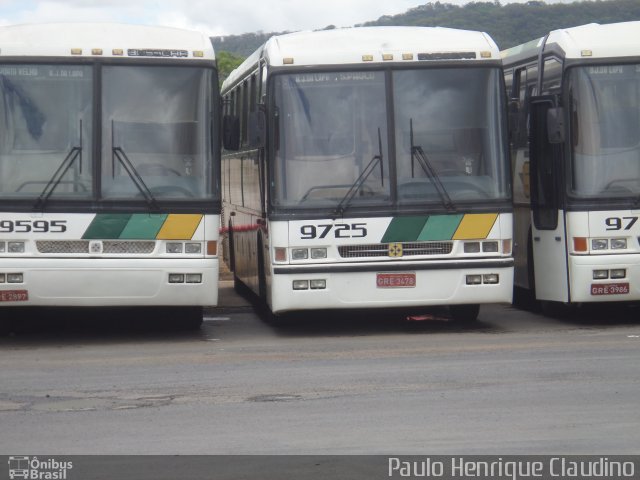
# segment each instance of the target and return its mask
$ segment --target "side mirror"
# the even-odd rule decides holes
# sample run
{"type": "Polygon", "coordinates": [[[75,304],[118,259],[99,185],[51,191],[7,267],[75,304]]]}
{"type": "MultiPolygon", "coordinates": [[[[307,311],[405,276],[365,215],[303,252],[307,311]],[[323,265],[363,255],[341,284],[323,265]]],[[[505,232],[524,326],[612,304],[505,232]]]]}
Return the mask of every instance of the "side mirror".
{"type": "Polygon", "coordinates": [[[236,151],[240,149],[240,121],[239,117],[232,115],[224,115],[222,125],[223,146],[225,150],[236,151]]]}
{"type": "Polygon", "coordinates": [[[547,112],[547,134],[549,143],[554,144],[562,143],[565,139],[564,116],[563,107],[552,107],[547,112]]]}
{"type": "Polygon", "coordinates": [[[259,106],[258,110],[248,115],[247,134],[248,143],[250,148],[259,148],[264,147],[265,143],[266,121],[266,115],[263,107],[259,106]]]}

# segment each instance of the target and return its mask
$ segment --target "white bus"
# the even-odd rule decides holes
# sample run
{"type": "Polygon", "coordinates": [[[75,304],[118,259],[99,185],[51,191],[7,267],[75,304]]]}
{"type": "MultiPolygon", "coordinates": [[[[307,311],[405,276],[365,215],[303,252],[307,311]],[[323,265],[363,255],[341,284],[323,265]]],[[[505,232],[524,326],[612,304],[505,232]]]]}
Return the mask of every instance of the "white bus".
{"type": "Polygon", "coordinates": [[[315,309],[400,308],[448,305],[454,319],[475,320],[481,303],[511,301],[513,264],[511,253],[512,212],[505,97],[499,53],[493,40],[484,33],[441,28],[377,27],[294,33],[270,38],[223,82],[223,225],[228,233],[229,260],[236,282],[247,286],[264,299],[274,314],[315,309]]]}
{"type": "Polygon", "coordinates": [[[640,95],[640,21],[605,25],[593,24],[553,31],[544,37],[502,52],[507,89],[510,96],[511,134],[515,215],[514,251],[516,286],[527,289],[553,313],[561,313],[568,305],[604,301],[615,302],[640,300],[640,95]]]}
{"type": "Polygon", "coordinates": [[[195,326],[202,322],[202,307],[217,304],[218,266],[217,250],[221,204],[219,184],[219,92],[214,52],[208,36],[177,29],[127,25],[78,23],[6,26],[0,28],[0,307],[88,306],[127,307],[179,307],[184,325],[195,326]]]}

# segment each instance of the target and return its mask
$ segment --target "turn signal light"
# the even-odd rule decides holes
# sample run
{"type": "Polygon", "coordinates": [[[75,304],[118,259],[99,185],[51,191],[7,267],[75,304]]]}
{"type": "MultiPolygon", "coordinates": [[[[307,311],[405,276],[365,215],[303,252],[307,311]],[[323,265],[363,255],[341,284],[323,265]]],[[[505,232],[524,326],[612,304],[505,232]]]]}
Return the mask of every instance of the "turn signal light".
{"type": "Polygon", "coordinates": [[[587,238],[585,237],[575,237],[573,238],[574,250],[577,252],[587,252],[588,250],[588,245],[587,238]]]}

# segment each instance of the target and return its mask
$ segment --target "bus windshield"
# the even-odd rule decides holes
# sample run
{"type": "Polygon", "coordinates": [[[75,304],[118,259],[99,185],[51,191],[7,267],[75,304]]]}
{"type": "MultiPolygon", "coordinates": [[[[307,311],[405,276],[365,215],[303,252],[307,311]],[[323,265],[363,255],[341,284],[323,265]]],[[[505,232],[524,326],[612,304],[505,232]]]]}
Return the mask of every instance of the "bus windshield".
{"type": "Polygon", "coordinates": [[[190,199],[211,196],[211,149],[208,141],[210,128],[211,98],[211,71],[200,68],[146,66],[104,66],[103,71],[102,116],[102,192],[105,199],[122,199],[150,197],[160,199],[190,199]]]}
{"type": "Polygon", "coordinates": [[[382,204],[389,202],[390,195],[389,174],[389,159],[387,154],[387,122],[384,72],[334,72],[282,75],[276,78],[276,143],[276,167],[275,174],[278,204],[284,206],[334,207],[339,204],[369,164],[378,156],[383,157],[363,182],[352,199],[351,203],[382,204]]]}
{"type": "Polygon", "coordinates": [[[572,146],[570,188],[573,195],[583,198],[601,198],[630,197],[637,198],[640,193],[640,64],[635,64],[575,67],[569,70],[568,85],[569,104],[570,138],[572,146]]]}
{"type": "Polygon", "coordinates": [[[92,68],[88,66],[25,64],[0,66],[0,198],[37,198],[58,180],[50,195],[56,197],[86,198],[92,196],[92,99],[93,81],[92,68]],[[62,176],[57,179],[56,174],[57,170],[62,176]]]}
{"type": "Polygon", "coordinates": [[[101,69],[101,91],[94,90],[95,66],[86,65],[0,65],[0,199],[33,200],[35,208],[44,205],[48,200],[83,201],[159,201],[210,200],[214,193],[212,148],[213,70],[199,67],[182,67],[126,65],[104,65],[101,69]],[[100,145],[96,147],[94,136],[98,124],[100,129],[100,145]],[[100,104],[99,112],[93,107],[100,104]]]}
{"type": "Polygon", "coordinates": [[[433,205],[452,210],[459,203],[509,199],[508,173],[504,168],[506,151],[500,71],[496,68],[467,67],[463,68],[411,69],[391,71],[327,72],[278,75],[275,80],[274,130],[275,164],[274,171],[275,205],[287,208],[337,208],[339,212],[351,206],[433,205]],[[388,125],[394,125],[394,142],[388,142],[388,125]],[[388,84],[393,84],[391,100],[387,98],[388,84]]]}
{"type": "Polygon", "coordinates": [[[398,202],[402,204],[442,200],[438,186],[453,203],[469,201],[473,202],[508,198],[508,173],[505,169],[505,134],[502,114],[503,106],[500,86],[501,74],[498,69],[476,68],[448,68],[444,69],[403,70],[394,72],[393,78],[396,157],[398,177],[398,202]],[[416,157],[420,152],[427,167],[419,166],[416,157]]]}

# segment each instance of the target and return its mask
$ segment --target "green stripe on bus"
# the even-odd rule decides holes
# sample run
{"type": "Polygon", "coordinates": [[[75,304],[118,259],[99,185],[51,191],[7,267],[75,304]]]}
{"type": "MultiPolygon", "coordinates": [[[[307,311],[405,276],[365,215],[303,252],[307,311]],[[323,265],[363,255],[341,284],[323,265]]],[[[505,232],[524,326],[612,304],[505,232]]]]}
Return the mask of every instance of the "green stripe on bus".
{"type": "Polygon", "coordinates": [[[384,234],[381,243],[398,242],[409,242],[417,240],[417,239],[429,217],[427,216],[409,216],[405,217],[394,217],[387,228],[386,232],[384,234]]]}
{"type": "Polygon", "coordinates": [[[451,240],[459,225],[463,217],[462,213],[453,215],[438,215],[430,216],[416,240],[423,241],[440,241],[451,240]]]}
{"type": "Polygon", "coordinates": [[[82,238],[85,239],[118,239],[132,216],[131,214],[97,214],[85,232],[82,238]]]}
{"type": "Polygon", "coordinates": [[[155,239],[167,218],[169,214],[133,214],[118,238],[125,239],[155,239]]]}

